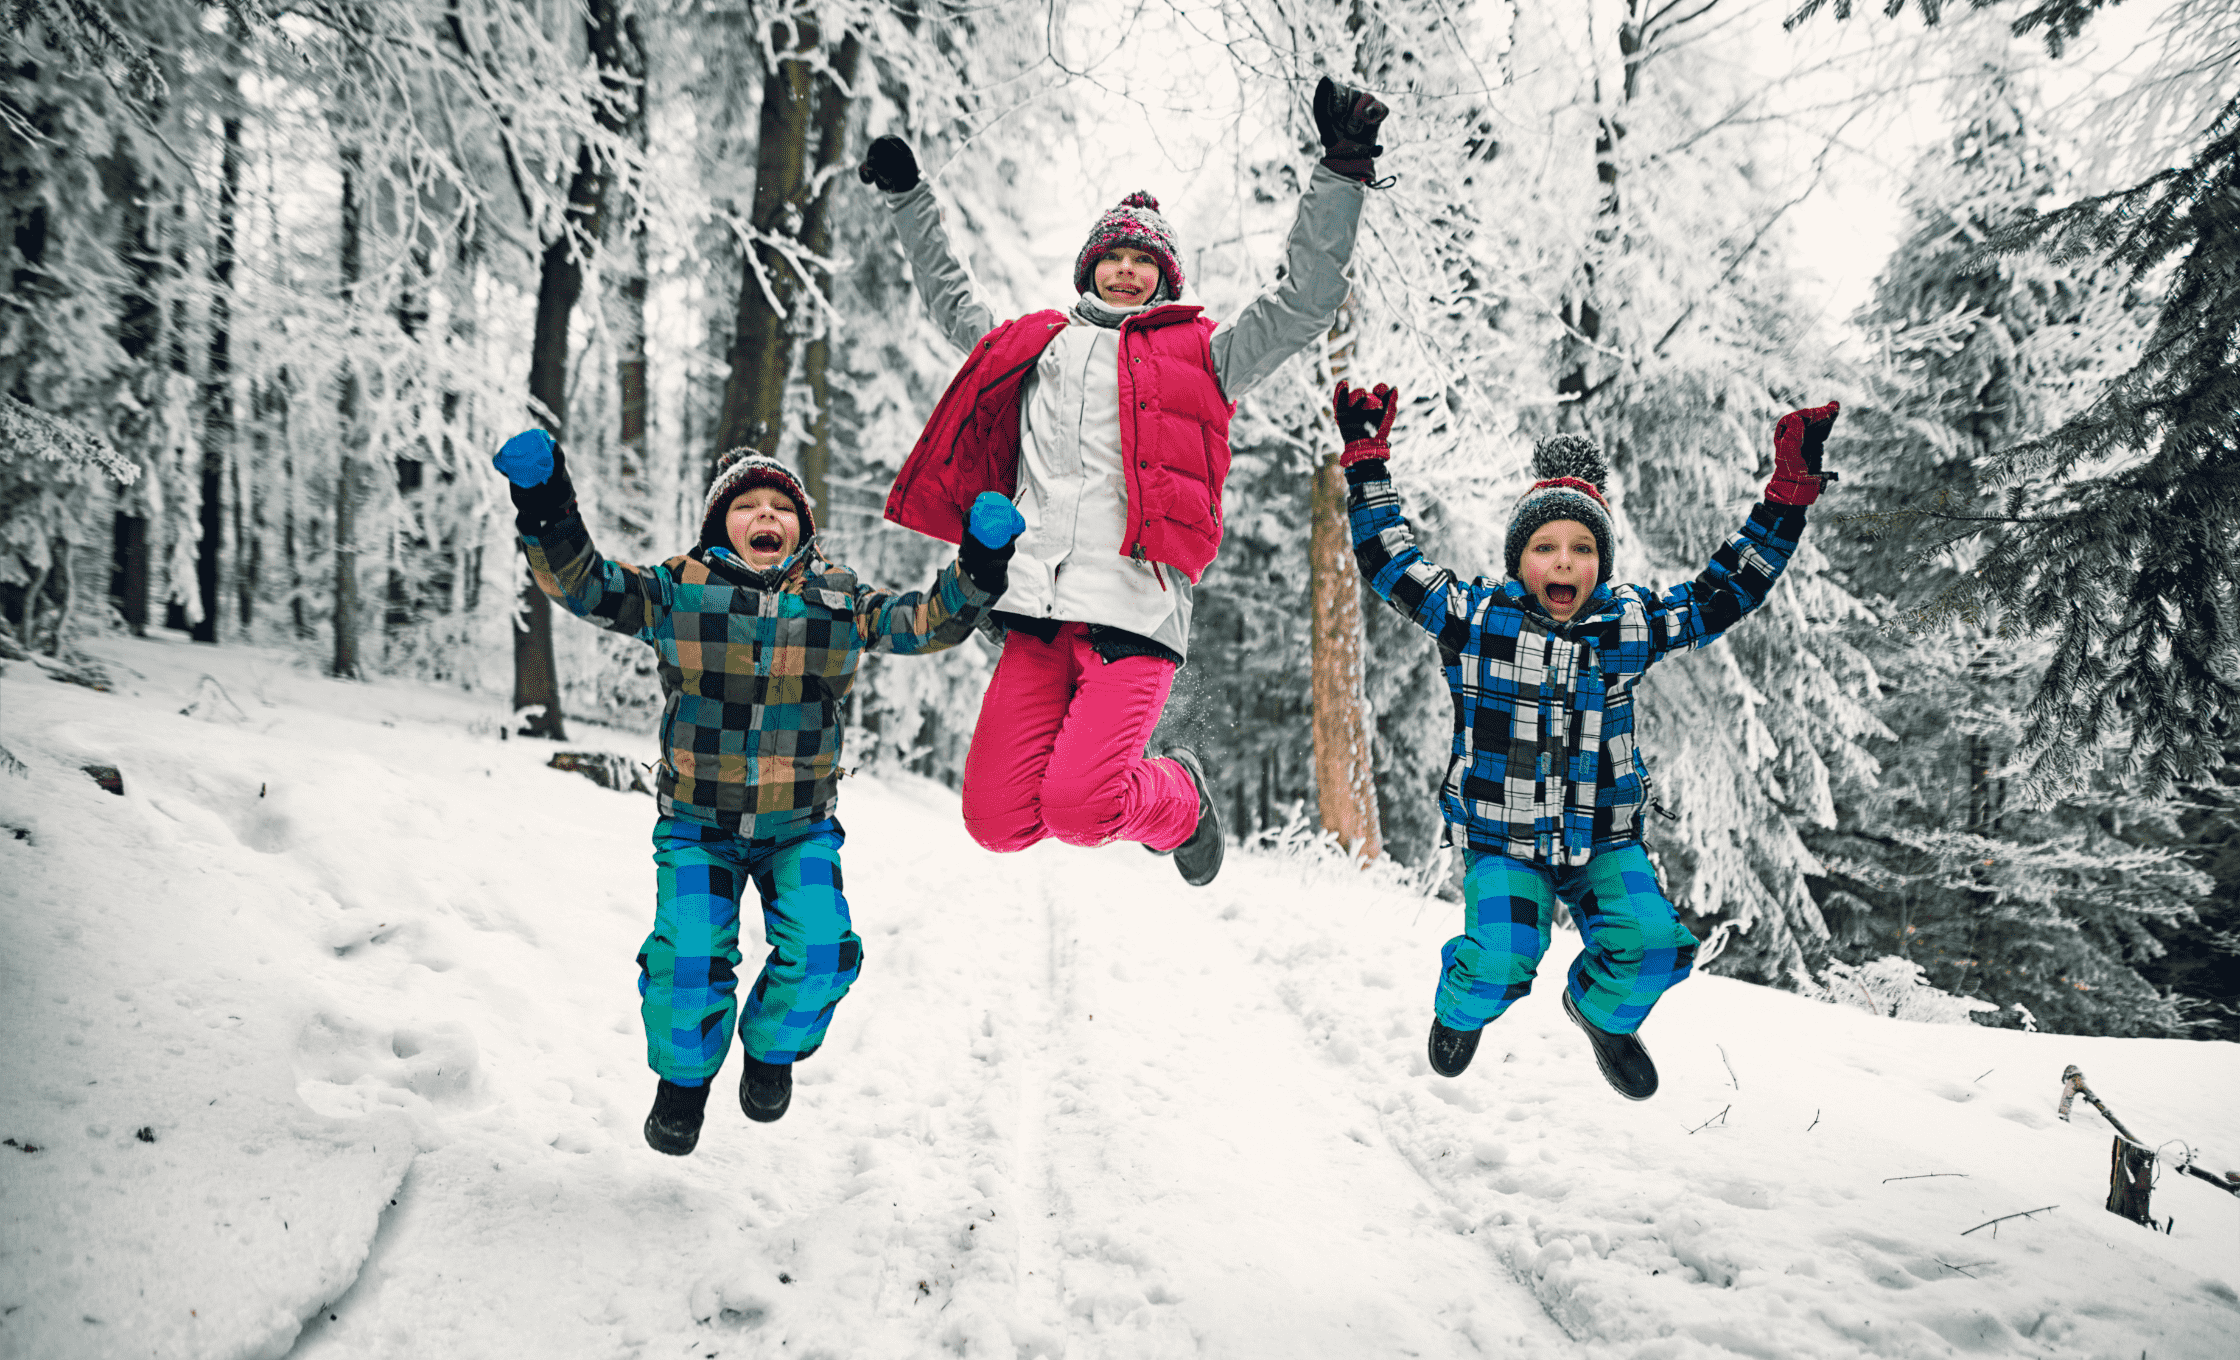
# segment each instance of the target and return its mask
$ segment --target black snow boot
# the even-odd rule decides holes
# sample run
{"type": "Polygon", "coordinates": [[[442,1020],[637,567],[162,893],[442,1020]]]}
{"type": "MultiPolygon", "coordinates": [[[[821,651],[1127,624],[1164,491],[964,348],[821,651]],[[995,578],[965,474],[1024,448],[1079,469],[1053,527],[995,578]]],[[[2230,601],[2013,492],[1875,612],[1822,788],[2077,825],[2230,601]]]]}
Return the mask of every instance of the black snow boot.
{"type": "Polygon", "coordinates": [[[649,1146],[662,1153],[674,1156],[686,1156],[694,1150],[702,1127],[709,1086],[705,1083],[696,1087],[679,1086],[664,1079],[659,1081],[653,1107],[645,1122],[644,1136],[649,1146]]]}
{"type": "Polygon", "coordinates": [[[1186,883],[1195,887],[1208,885],[1218,874],[1224,861],[1225,841],[1218,810],[1198,758],[1187,748],[1175,747],[1167,753],[1188,772],[1196,788],[1199,800],[1199,817],[1192,836],[1172,852],[1178,870],[1186,883]]]}
{"type": "Polygon", "coordinates": [[[1434,1071],[1443,1076],[1451,1078],[1460,1076],[1471,1063],[1480,1040],[1482,1029],[1466,1031],[1452,1029],[1434,1018],[1428,1040],[1429,1062],[1434,1071]]]}
{"type": "Polygon", "coordinates": [[[1589,1039],[1602,1075],[1619,1094],[1631,1100],[1646,1100],[1657,1092],[1659,1081],[1654,1063],[1636,1035],[1618,1035],[1601,1030],[1584,1018],[1567,987],[1563,997],[1563,1006],[1567,1014],[1589,1039]]]}
{"type": "Polygon", "coordinates": [[[741,1081],[740,1096],[742,1110],[749,1119],[759,1122],[773,1122],[781,1118],[789,1108],[792,1085],[792,1064],[765,1064],[742,1053],[745,1066],[741,1081]]]}

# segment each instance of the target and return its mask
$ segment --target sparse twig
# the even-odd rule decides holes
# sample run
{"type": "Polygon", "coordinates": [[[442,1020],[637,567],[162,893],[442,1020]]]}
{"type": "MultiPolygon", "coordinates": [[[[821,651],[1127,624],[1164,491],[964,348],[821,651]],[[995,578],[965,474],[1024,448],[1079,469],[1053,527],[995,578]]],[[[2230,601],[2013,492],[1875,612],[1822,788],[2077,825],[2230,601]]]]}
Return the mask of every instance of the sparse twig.
{"type": "Polygon", "coordinates": [[[1968,1173],[1919,1173],[1921,1174],[1885,1178],[1882,1183],[1886,1184],[1896,1181],[1925,1178],[1952,1177],[1966,1178],[1968,1173]]]}
{"type": "Polygon", "coordinates": [[[1987,1069],[1985,1073],[1978,1076],[1974,1081],[1975,1084],[1980,1084],[1984,1078],[1992,1073],[1996,1068],[1991,1069],[1987,1069]]]}
{"type": "Polygon", "coordinates": [[[2022,1218],[2059,1208],[2056,1204],[1998,1217],[1964,1231],[1960,1235],[1968,1235],[1985,1227],[1993,1227],[1996,1239],[1996,1225],[2014,1218],[2022,1218]]]}
{"type": "Polygon", "coordinates": [[[1731,1104],[1715,1115],[1708,1119],[1702,1124],[1688,1131],[1690,1135],[1716,1122],[1723,1122],[1727,1114],[1731,1109],[1731,1104]]]}
{"type": "Polygon", "coordinates": [[[1810,1132],[1815,1128],[1820,1120],[1821,1111],[1816,1108],[1814,1119],[1805,1132],[1810,1132]]]}
{"type": "Polygon", "coordinates": [[[1991,1264],[1991,1262],[1973,1262],[1963,1266],[1945,1262],[1939,1259],[1938,1264],[1944,1268],[1959,1273],[1972,1279],[1977,1278],[1972,1273],[1971,1267],[1979,1267],[1991,1264]]]}
{"type": "Polygon", "coordinates": [[[1722,1045],[1714,1044],[1720,1054],[1723,1064],[1727,1069],[1734,1088],[1739,1091],[1739,1079],[1736,1075],[1722,1045]]]}

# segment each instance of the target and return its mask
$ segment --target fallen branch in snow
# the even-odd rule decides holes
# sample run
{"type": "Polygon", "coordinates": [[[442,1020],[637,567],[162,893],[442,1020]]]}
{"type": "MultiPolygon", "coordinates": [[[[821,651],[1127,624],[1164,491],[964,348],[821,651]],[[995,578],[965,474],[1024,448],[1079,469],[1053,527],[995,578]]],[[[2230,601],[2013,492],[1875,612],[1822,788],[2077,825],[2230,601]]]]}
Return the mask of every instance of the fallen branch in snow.
{"type": "Polygon", "coordinates": [[[1708,1119],[1702,1124],[1688,1131],[1690,1135],[1716,1122],[1723,1122],[1727,1114],[1731,1109],[1731,1104],[1715,1115],[1708,1119]]]}
{"type": "Polygon", "coordinates": [[[1894,1181],[1925,1178],[1948,1177],[1955,1177],[1966,1178],[1967,1173],[1919,1173],[1921,1174],[1885,1178],[1882,1183],[1887,1184],[1894,1181]]]}
{"type": "Polygon", "coordinates": [[[1735,1089],[1739,1091],[1739,1080],[1735,1073],[1722,1045],[1714,1044],[1721,1056],[1723,1065],[1725,1065],[1735,1089]]]}
{"type": "Polygon", "coordinates": [[[1938,1264],[1945,1268],[1962,1274],[1972,1279],[1976,1277],[1972,1273],[1971,1267],[1980,1267],[1985,1265],[1992,1264],[1992,1262],[1979,1262],[1969,1263],[1965,1266],[1945,1262],[1939,1259],[1938,1264]]]}
{"type": "Polygon", "coordinates": [[[1806,1132],[1810,1132],[1815,1128],[1820,1120],[1821,1111],[1816,1108],[1814,1119],[1811,1125],[1808,1125],[1806,1132]]]}
{"type": "Polygon", "coordinates": [[[1986,1222],[1964,1231],[1960,1235],[1968,1235],[1985,1227],[1993,1227],[1996,1239],[1996,1224],[2015,1218],[2025,1218],[2043,1212],[2047,1212],[2060,1207],[2056,1204],[2002,1216],[1986,1222]]]}
{"type": "MultiPolygon", "coordinates": [[[[2065,1067],[2063,1074],[2063,1091],[2058,1110],[2058,1117],[2068,1122],[2074,1095],[2081,1095],[2099,1111],[2116,1131],[2119,1144],[2126,1144],[2149,1157],[2160,1158],[2159,1148],[2150,1146],[2127,1128],[2090,1088],[2082,1070],[2072,1064],[2065,1067]]],[[[2229,1172],[2222,1176],[2202,1170],[2196,1165],[2193,1149],[2181,1140],[2175,1140],[2186,1149],[2185,1155],[2175,1163],[2176,1169],[2240,1198],[2240,1173],[2229,1172]]],[[[2115,1193],[2112,1189],[2109,1209],[2146,1224],[2150,1224],[2143,1202],[2135,1214],[2117,1207],[2115,1193]]]]}

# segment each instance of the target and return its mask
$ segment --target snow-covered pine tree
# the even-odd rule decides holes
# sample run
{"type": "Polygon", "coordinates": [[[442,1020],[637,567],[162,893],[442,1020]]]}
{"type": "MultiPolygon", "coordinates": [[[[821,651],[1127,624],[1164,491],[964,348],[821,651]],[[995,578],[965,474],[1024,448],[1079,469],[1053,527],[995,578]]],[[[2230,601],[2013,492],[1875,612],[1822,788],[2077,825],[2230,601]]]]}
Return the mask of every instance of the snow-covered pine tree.
{"type": "Polygon", "coordinates": [[[2049,650],[2035,638],[2007,636],[1982,614],[1921,620],[1923,604],[1973,590],[1976,561],[1969,552],[1921,551],[1920,530],[1936,543],[1937,515],[1995,514],[1998,493],[1986,483],[1997,452],[2062,422],[2135,347],[2141,319],[2120,273],[2094,264],[1986,256],[1980,244],[2068,181],[2037,111],[2028,59],[2001,34],[1975,27],[1973,47],[1957,55],[1950,143],[1924,156],[1909,178],[1907,231],[1859,322],[1885,346],[1873,401],[1862,404],[1860,454],[1828,547],[1843,580],[1893,621],[1858,638],[1881,680],[1875,711],[1889,735],[1872,745],[1882,771],[1842,792],[1837,827],[1807,833],[1829,870],[1815,885],[1836,933],[1832,950],[1850,965],[1894,953],[1920,964],[1938,989],[2027,1010],[2041,1027],[2072,1032],[2177,1033],[2182,1010],[2136,971],[2163,951],[2152,929],[2189,921],[2204,880],[2168,846],[2177,810],[2097,786],[2049,809],[2007,797],[2005,770],[2014,753],[2020,702],[2049,650]]]}

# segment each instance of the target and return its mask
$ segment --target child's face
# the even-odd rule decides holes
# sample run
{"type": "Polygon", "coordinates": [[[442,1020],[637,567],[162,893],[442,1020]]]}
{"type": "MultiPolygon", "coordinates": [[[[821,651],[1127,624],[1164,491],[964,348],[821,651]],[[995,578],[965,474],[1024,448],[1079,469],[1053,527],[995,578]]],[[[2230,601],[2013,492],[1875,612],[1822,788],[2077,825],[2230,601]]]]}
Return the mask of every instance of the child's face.
{"type": "Polygon", "coordinates": [[[1574,520],[1557,520],[1542,526],[1530,536],[1521,554],[1518,577],[1549,615],[1559,622],[1568,622],[1583,606],[1598,580],[1600,563],[1595,535],[1586,525],[1574,520]]]}
{"type": "Polygon", "coordinates": [[[800,534],[799,512],[791,498],[775,487],[757,485],[735,496],[726,513],[726,535],[735,553],[752,568],[764,571],[785,561],[798,545],[800,534]]]}
{"type": "Polygon", "coordinates": [[[1131,247],[1121,246],[1104,251],[1094,266],[1093,285],[1098,296],[1108,304],[1121,307],[1140,306],[1150,301],[1160,281],[1161,271],[1155,258],[1145,251],[1131,247]]]}

